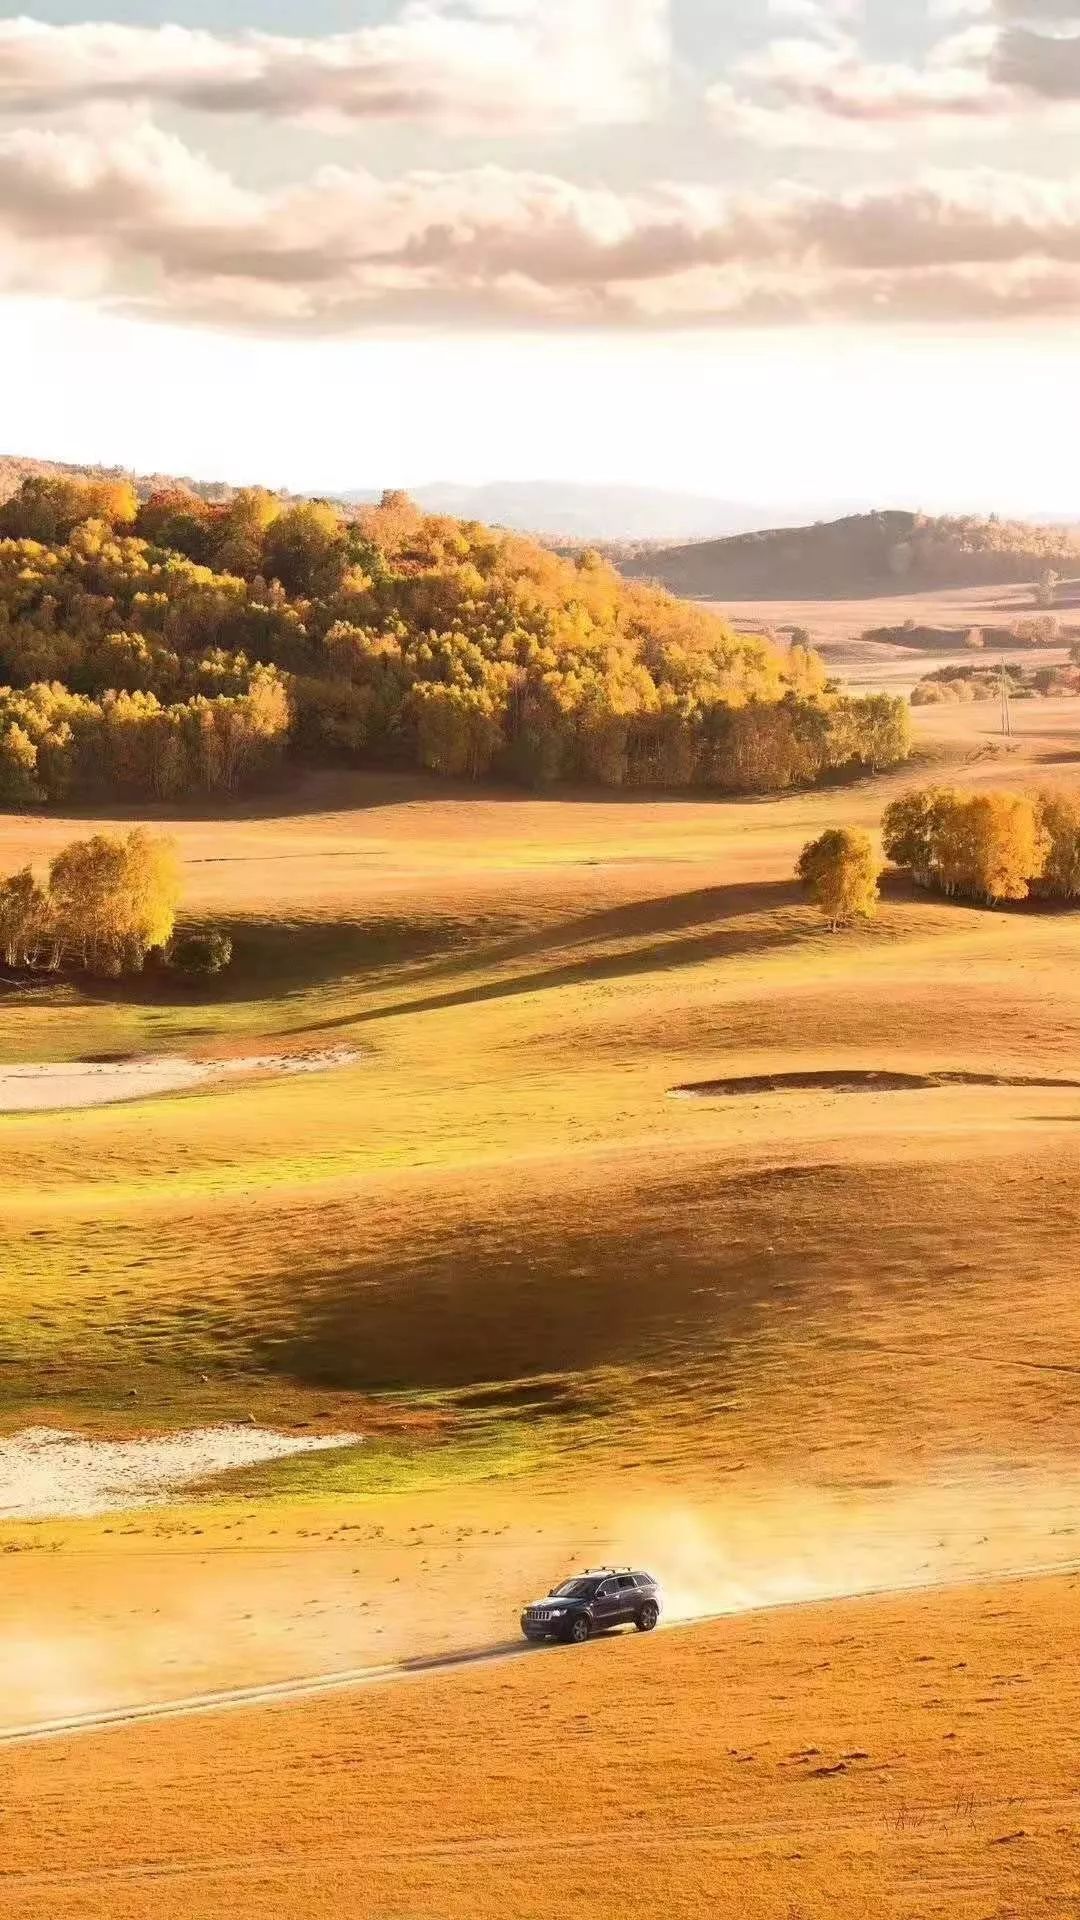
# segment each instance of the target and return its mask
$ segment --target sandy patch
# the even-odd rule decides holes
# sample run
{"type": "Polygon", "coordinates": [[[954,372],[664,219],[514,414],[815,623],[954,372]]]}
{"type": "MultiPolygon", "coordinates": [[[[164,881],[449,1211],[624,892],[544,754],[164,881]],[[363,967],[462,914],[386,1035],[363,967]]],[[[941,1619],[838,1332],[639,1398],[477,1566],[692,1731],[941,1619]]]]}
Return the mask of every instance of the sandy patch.
{"type": "Polygon", "coordinates": [[[357,1064],[363,1057],[357,1050],[342,1047],[294,1055],[259,1055],[223,1061],[203,1061],[180,1056],[145,1057],[119,1061],[48,1064],[27,1063],[0,1069],[0,1113],[44,1112],[83,1109],[178,1092],[251,1076],[283,1076],[327,1072],[357,1064]]]}
{"type": "Polygon", "coordinates": [[[163,1503],[176,1491],[225,1472],[307,1452],[325,1451],[360,1444],[362,1437],[353,1433],[324,1437],[291,1437],[252,1427],[224,1426],[153,1438],[119,1442],[100,1442],[52,1429],[29,1429],[0,1444],[0,1519],[40,1519],[91,1515],[163,1503]]]}

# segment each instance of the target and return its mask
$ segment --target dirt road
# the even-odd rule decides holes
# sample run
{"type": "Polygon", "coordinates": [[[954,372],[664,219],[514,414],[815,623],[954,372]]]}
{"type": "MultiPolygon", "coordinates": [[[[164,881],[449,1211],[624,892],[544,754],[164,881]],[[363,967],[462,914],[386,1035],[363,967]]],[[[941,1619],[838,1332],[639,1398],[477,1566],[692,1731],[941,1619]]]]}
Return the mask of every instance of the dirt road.
{"type": "MultiPolygon", "coordinates": [[[[485,1647],[405,1660],[395,1664],[349,1669],[256,1686],[219,1689],[182,1698],[75,1715],[0,1730],[0,1747],[20,1746],[147,1723],[158,1723],[230,1711],[293,1703],[398,1683],[418,1677],[431,1677],[490,1667],[521,1658],[550,1656],[561,1650],[515,1641],[485,1647]]],[[[1080,1558],[999,1569],[996,1573],[943,1580],[914,1580],[896,1585],[864,1588],[835,1596],[839,1601],[901,1598],[904,1594],[943,1593],[966,1588],[987,1588],[1018,1580],[1065,1577],[1080,1574],[1080,1558]]],[[[668,1622],[664,1632],[684,1632],[742,1614],[766,1615],[819,1606],[819,1600],[795,1600],[759,1609],[724,1609],[668,1622]]]]}

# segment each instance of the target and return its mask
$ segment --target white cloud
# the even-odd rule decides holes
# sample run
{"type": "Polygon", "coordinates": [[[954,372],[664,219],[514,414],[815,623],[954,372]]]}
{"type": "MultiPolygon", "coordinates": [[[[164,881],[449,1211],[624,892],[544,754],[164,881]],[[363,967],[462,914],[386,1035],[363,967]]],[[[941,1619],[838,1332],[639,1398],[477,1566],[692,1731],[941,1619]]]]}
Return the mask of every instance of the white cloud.
{"type": "Polygon", "coordinates": [[[320,38],[289,37],[256,31],[229,34],[172,25],[146,27],[89,21],[60,26],[25,16],[0,22],[0,108],[27,113],[54,112],[105,100],[181,105],[209,112],[246,112],[343,128],[368,120],[409,118],[452,129],[505,134],[526,127],[632,122],[650,117],[659,103],[670,61],[667,0],[407,0],[394,20],[320,38]]]}
{"type": "Polygon", "coordinates": [[[837,35],[830,43],[815,39],[777,39],[739,63],[734,79],[711,88],[706,98],[715,123],[762,145],[880,148],[889,144],[897,128],[921,124],[961,131],[975,123],[1007,118],[1019,110],[1015,94],[989,72],[999,36],[993,27],[973,25],[938,42],[922,65],[867,60],[851,35],[837,35]]]}
{"type": "Polygon", "coordinates": [[[305,184],[271,193],[248,192],[174,138],[148,124],[67,134],[26,128],[0,136],[0,290],[63,289],[130,311],[282,333],[347,334],[375,327],[651,327],[851,319],[985,320],[1080,313],[1080,180],[1052,181],[987,171],[940,173],[904,186],[829,192],[783,183],[759,193],[731,193],[710,184],[676,183],[633,194],[583,186],[553,175],[487,167],[454,172],[414,172],[391,182],[341,167],[323,169],[305,184]]]}
{"type": "Polygon", "coordinates": [[[930,16],[952,27],[919,62],[869,59],[852,33],[833,21],[825,33],[812,1],[782,0],[786,8],[818,29],[813,36],[776,38],[742,61],[706,95],[714,120],[726,131],[765,147],[889,147],[897,129],[918,127],[926,133],[960,135],[978,125],[1014,132],[1038,113],[1045,128],[1045,103],[1057,104],[1062,131],[1075,131],[1074,103],[1080,102],[1080,0],[932,0],[930,16]]]}

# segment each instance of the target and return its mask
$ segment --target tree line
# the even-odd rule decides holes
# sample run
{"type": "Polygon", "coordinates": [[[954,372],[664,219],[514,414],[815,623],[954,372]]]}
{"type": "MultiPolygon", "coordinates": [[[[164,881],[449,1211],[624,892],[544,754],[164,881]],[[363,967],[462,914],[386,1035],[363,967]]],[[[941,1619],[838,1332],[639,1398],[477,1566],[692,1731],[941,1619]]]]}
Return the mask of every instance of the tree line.
{"type": "Polygon", "coordinates": [[[8,967],[28,971],[80,970],[107,978],[141,970],[151,949],[167,947],[173,933],[180,894],[180,868],[171,842],[140,829],[125,836],[97,835],[70,843],[54,857],[43,881],[28,866],[0,882],[0,950],[8,967]]]}
{"type": "MultiPolygon", "coordinates": [[[[1024,793],[1005,790],[963,790],[929,787],[909,790],[887,808],[881,825],[884,856],[921,886],[988,905],[1036,896],[1067,901],[1080,900],[1080,795],[1052,790],[1024,793]]],[[[832,828],[803,848],[795,871],[805,890],[832,929],[874,917],[884,864],[869,835],[859,829],[832,828]]]]}
{"type": "Polygon", "coordinates": [[[783,649],[653,587],[623,580],[591,550],[569,560],[519,536],[423,514],[400,493],[350,517],[323,502],[286,502],[255,488],[217,504],[179,487],[139,500],[129,482],[35,475],[0,510],[0,804],[31,805],[112,793],[165,800],[197,793],[228,795],[271,777],[282,757],[411,766],[476,780],[493,775],[537,786],[572,780],[618,786],[773,792],[847,772],[895,767],[911,750],[905,703],[887,696],[847,697],[828,684],[820,659],[803,645],[783,649]]]}
{"type": "Polygon", "coordinates": [[[1054,791],[1027,793],[1002,790],[957,790],[929,787],[907,792],[887,809],[883,821],[884,852],[896,865],[909,871],[916,883],[945,893],[988,903],[1023,900],[1034,894],[1067,900],[1080,899],[1080,796],[1054,791]]]}

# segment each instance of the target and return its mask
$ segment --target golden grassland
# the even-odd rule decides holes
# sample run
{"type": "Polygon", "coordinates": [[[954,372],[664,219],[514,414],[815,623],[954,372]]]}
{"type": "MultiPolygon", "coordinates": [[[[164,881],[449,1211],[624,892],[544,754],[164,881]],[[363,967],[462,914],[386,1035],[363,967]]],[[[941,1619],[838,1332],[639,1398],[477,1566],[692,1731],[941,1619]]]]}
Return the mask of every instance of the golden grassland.
{"type": "MultiPolygon", "coordinates": [[[[873,929],[830,937],[800,900],[790,874],[799,844],[832,818],[874,824],[897,780],[764,804],[500,799],[426,785],[319,781],[292,815],[176,822],[195,914],[227,916],[238,938],[237,974],[224,999],[36,991],[0,999],[0,1050],[7,1059],[64,1059],[133,1050],[258,1051],[348,1043],[364,1056],[346,1071],[77,1112],[0,1117],[0,1195],[6,1236],[0,1295],[11,1363],[0,1371],[0,1408],[8,1421],[75,1408],[101,1422],[168,1422],[228,1408],[340,1419],[343,1395],[359,1393],[377,1424],[484,1443],[576,1441],[579,1428],[625,1452],[628,1413],[685,1429],[719,1400],[725,1406],[695,1438],[708,1456],[741,1449],[794,1471],[813,1445],[836,1454],[952,1447],[969,1429],[973,1406],[956,1402],[951,1367],[991,1338],[964,1390],[1009,1439],[1072,1414],[1066,1386],[1017,1374],[1013,1361],[1053,1364],[1073,1327],[1071,1231],[1080,1096],[1074,1088],[968,1087],[869,1095],[799,1089],[688,1103],[670,1097],[684,1083],[788,1071],[948,1070],[1068,1080],[1080,1026],[1074,915],[1037,910],[982,912],[891,889],[873,929]],[[894,1379],[896,1342],[951,1365],[913,1363],[894,1379]],[[541,1378],[544,1419],[520,1417],[527,1387],[541,1378]],[[461,1404],[480,1387],[506,1390],[483,1406],[461,1404]]],[[[1059,730],[1022,739],[1007,778],[1074,778],[1067,714],[1043,702],[1022,717],[1059,730]]],[[[1002,779],[1000,757],[980,754],[974,714],[967,744],[941,733],[930,749],[964,781],[1002,779]]],[[[0,865],[46,850],[72,823],[6,818],[0,825],[0,865]]]]}
{"type": "Polygon", "coordinates": [[[1080,1623],[1080,1588],[1075,1577],[787,1609],[639,1639],[528,1653],[502,1664],[328,1700],[111,1733],[0,1753],[5,1842],[0,1911],[22,1919],[215,1920],[218,1915],[439,1916],[443,1920],[539,1920],[612,1908],[629,1915],[788,1920],[916,1920],[1059,1919],[1080,1901],[1076,1639],[1080,1623]]]}
{"type": "MultiPolygon", "coordinates": [[[[874,827],[904,777],[766,802],[505,796],[408,779],[317,776],[290,807],[175,820],[193,917],[230,925],[238,962],[224,995],[39,989],[0,993],[0,1061],[59,1060],[128,1052],[260,1053],[347,1044],[363,1059],[339,1073],[233,1086],[93,1111],[0,1117],[0,1432],[42,1423],[121,1435],[230,1417],[308,1432],[360,1429],[364,1445],[247,1472],[176,1508],[80,1521],[5,1524],[0,1620],[9,1657],[2,1722],[506,1639],[519,1602],[584,1560],[654,1561],[684,1615],[1068,1561],[1074,1556],[1080,1299],[1075,1286],[1080,1109],[1080,919],[1065,910],[968,908],[888,885],[878,922],[863,933],[827,935],[790,877],[802,841],[833,822],[874,827]],[[843,1092],[827,1076],[854,1072],[977,1073],[986,1083],[843,1092]],[[765,1074],[777,1088],[681,1100],[676,1087],[765,1074]]],[[[621,1864],[625,1910],[782,1916],[1052,1914],[1052,1887],[1076,1890],[1068,1827],[1073,1586],[1057,1583],[776,1614],[402,1686],[389,1694],[8,1755],[0,1900],[20,1915],[280,1913],[303,1892],[310,1914],[520,1915],[591,1910],[621,1864]]],[[[960,784],[1075,784],[1080,766],[1075,702],[1018,707],[1012,751],[995,742],[985,708],[921,714],[921,762],[960,784]]],[[[0,818],[0,872],[63,844],[78,822],[0,818]]]]}

